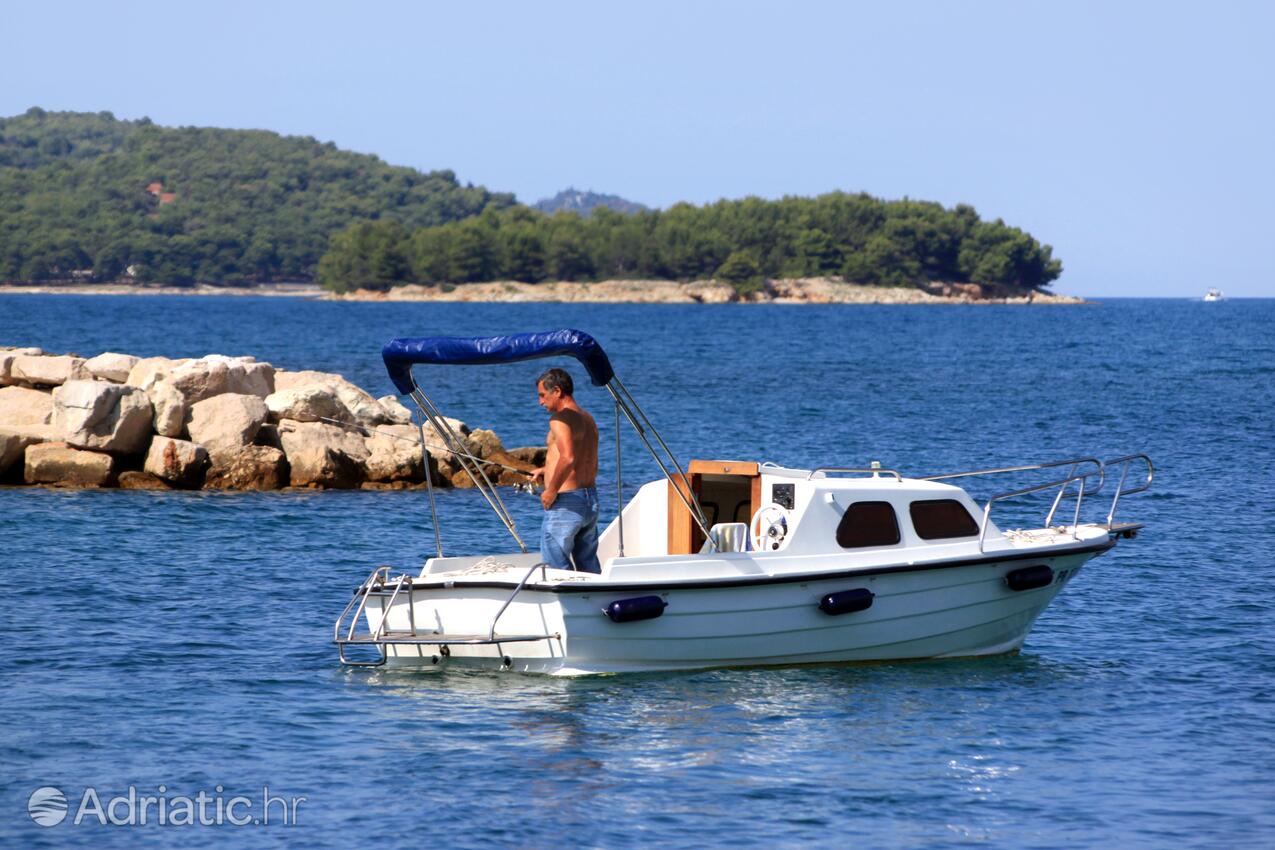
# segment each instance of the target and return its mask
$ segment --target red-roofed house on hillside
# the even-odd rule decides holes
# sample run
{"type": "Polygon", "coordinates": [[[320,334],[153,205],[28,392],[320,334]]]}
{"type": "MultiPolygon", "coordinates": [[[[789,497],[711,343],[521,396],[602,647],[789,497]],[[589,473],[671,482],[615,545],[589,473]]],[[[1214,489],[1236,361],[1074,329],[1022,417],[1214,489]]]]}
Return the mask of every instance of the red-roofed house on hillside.
{"type": "Polygon", "coordinates": [[[159,196],[163,190],[163,186],[162,182],[152,182],[147,187],[147,191],[154,196],[159,196]]]}
{"type": "Polygon", "coordinates": [[[159,198],[159,204],[164,205],[175,201],[176,194],[171,192],[163,192],[159,198]]]}

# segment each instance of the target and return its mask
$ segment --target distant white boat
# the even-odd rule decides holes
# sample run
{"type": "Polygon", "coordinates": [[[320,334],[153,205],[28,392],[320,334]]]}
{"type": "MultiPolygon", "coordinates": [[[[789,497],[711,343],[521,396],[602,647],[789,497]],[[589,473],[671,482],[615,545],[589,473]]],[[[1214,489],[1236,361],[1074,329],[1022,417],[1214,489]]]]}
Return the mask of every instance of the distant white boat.
{"type": "Polygon", "coordinates": [[[1222,301],[1224,298],[1223,292],[1217,288],[1209,288],[1203,298],[1203,301],[1208,302],[1222,301]]]}

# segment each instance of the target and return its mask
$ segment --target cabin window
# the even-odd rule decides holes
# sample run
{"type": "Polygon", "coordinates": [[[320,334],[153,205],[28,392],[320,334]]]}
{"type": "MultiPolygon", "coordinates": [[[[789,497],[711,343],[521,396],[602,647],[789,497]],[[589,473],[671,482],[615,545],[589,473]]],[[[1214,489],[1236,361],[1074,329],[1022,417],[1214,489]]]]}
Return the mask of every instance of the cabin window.
{"type": "Polygon", "coordinates": [[[901,538],[896,515],[891,503],[882,501],[854,502],[845,512],[837,528],[836,535],[837,544],[844,548],[858,548],[899,544],[901,538]]]}
{"type": "Polygon", "coordinates": [[[910,503],[909,510],[914,527],[918,536],[925,540],[970,537],[979,535],[979,525],[961,502],[951,499],[917,501],[910,503]]]}

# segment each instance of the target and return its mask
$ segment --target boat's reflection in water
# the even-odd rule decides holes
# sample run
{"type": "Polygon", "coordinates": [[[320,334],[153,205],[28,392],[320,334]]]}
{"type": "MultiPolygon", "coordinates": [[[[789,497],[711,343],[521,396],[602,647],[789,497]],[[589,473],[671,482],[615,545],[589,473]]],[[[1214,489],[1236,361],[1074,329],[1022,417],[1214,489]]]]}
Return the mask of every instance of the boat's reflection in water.
{"type": "MultiPolygon", "coordinates": [[[[1106,668],[1021,655],[987,659],[624,675],[567,679],[455,669],[432,672],[384,669],[348,671],[342,675],[375,729],[393,729],[397,751],[411,762],[414,749],[422,761],[443,759],[455,770],[469,759],[516,761],[532,792],[560,798],[569,788],[575,802],[631,784],[676,781],[680,787],[710,782],[762,800],[778,800],[810,783],[837,777],[844,805],[881,801],[891,780],[867,768],[891,762],[917,781],[936,782],[973,800],[995,798],[1025,763],[1014,753],[1022,738],[1066,734],[1048,722],[1028,730],[1019,711],[1040,703],[1041,692],[1079,695],[1087,681],[1111,674],[1106,668]]],[[[696,804],[695,794],[661,801],[671,814],[696,804]]],[[[958,813],[952,814],[952,829],[963,831],[958,813]]],[[[1060,698],[1060,716],[1075,707],[1060,698]]]]}

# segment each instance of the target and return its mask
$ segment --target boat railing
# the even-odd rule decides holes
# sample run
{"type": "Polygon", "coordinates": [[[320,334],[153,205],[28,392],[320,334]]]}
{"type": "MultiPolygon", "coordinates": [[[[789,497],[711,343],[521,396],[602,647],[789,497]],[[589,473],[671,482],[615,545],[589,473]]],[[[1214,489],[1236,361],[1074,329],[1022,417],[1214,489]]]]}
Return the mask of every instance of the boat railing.
{"type": "Polygon", "coordinates": [[[1113,468],[1118,466],[1120,470],[1120,477],[1114,492],[1106,523],[1108,530],[1113,530],[1115,525],[1114,521],[1119,501],[1122,496],[1146,491],[1150,488],[1154,478],[1155,469],[1152,460],[1144,453],[1135,453],[1106,461],[1104,466],[1113,468]],[[1129,474],[1131,465],[1138,462],[1145,464],[1145,474],[1140,483],[1125,489],[1129,474]]]}
{"type": "Polygon", "coordinates": [[[984,507],[979,536],[979,550],[983,551],[992,508],[999,502],[1036,492],[1041,492],[1058,488],[1044,522],[1045,527],[1051,527],[1055,514],[1074,483],[1076,500],[1073,528],[1077,527],[1084,498],[1101,492],[1105,479],[1105,467],[1102,461],[1094,457],[1081,457],[1008,467],[989,468],[927,476],[919,480],[941,481],[974,476],[986,476],[1026,472],[1067,467],[1067,476],[1056,480],[994,494],[989,498],[984,507]]]}
{"type": "Polygon", "coordinates": [[[1006,467],[988,468],[918,477],[918,480],[938,481],[966,477],[1033,471],[1068,466],[1079,468],[1083,466],[1091,466],[1100,478],[1096,488],[1085,492],[1087,496],[1095,495],[1101,488],[1104,476],[1104,463],[1095,457],[1083,457],[1006,467]]]}
{"type": "Polygon", "coordinates": [[[502,666],[508,668],[512,662],[502,649],[501,644],[561,639],[561,633],[527,634],[495,634],[498,622],[537,570],[546,570],[547,564],[537,563],[526,572],[498,610],[486,634],[447,634],[440,631],[422,632],[417,628],[413,584],[411,577],[405,573],[391,579],[389,566],[378,566],[355,591],[334,625],[334,642],[337,646],[341,663],[354,667],[369,667],[385,665],[388,657],[388,646],[392,644],[411,646],[437,646],[440,654],[432,656],[436,664],[441,657],[449,656],[451,645],[493,645],[502,658],[502,666]],[[408,630],[389,630],[389,613],[401,596],[407,600],[408,630]],[[377,598],[380,615],[375,627],[363,633],[358,633],[358,625],[372,598],[377,598]],[[379,654],[374,660],[356,660],[346,657],[346,648],[351,645],[374,646],[379,654]]]}
{"type": "Polygon", "coordinates": [[[893,476],[896,481],[902,483],[902,474],[894,469],[888,469],[875,466],[870,468],[828,467],[817,467],[808,474],[807,480],[811,480],[819,473],[870,474],[877,478],[881,474],[893,476]]]}
{"type": "Polygon", "coordinates": [[[524,588],[526,584],[537,569],[541,570],[543,579],[547,577],[547,564],[542,562],[534,565],[526,572],[513,591],[500,608],[492,622],[488,637],[494,644],[496,627],[500,619],[511,604],[524,588]]]}
{"type": "MultiPolygon", "coordinates": [[[[377,644],[379,656],[376,661],[359,661],[348,659],[345,654],[347,644],[367,642],[356,638],[355,634],[359,620],[363,615],[369,599],[383,591],[389,583],[390,566],[377,566],[356,590],[334,623],[334,642],[337,646],[341,663],[351,666],[375,666],[384,665],[386,658],[384,646],[377,644]],[[348,628],[344,627],[348,618],[348,628]]],[[[378,631],[384,628],[385,618],[384,613],[378,627],[378,631]]],[[[402,579],[400,575],[399,585],[402,579]]]]}
{"type": "MultiPolygon", "coordinates": [[[[1103,475],[1100,471],[1074,472],[1065,478],[1029,487],[1021,488],[996,494],[990,497],[984,507],[980,528],[979,541],[979,551],[983,551],[992,508],[996,503],[1012,498],[1059,487],[1060,489],[1045,520],[1045,527],[1051,527],[1054,514],[1065,493],[1073,482],[1079,482],[1076,495],[1075,516],[1073,520],[1073,534],[1078,534],[1079,517],[1086,490],[1087,479],[1103,475]]],[[[1095,490],[1087,492],[1090,496],[1101,488],[1101,482],[1095,490]]]]}

